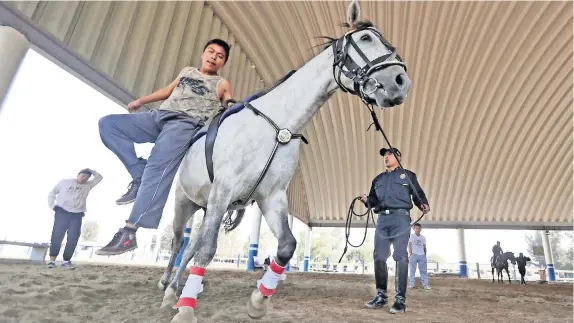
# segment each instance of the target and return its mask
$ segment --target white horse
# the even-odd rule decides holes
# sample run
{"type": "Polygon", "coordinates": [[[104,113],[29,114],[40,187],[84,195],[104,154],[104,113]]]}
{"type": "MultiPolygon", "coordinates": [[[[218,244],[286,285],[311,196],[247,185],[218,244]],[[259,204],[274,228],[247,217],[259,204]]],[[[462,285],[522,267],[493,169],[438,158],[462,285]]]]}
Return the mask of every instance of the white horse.
{"type": "MultiPolygon", "coordinates": [[[[329,46],[282,83],[264,95],[252,101],[242,110],[228,118],[221,124],[213,150],[213,162],[214,178],[212,183],[208,175],[205,150],[206,142],[205,137],[198,139],[188,151],[180,166],[176,187],[176,212],[173,229],[182,231],[187,221],[198,209],[205,208],[206,212],[197,236],[185,250],[183,260],[171,284],[166,290],[162,307],[174,307],[179,310],[171,322],[196,322],[194,313],[205,270],[215,256],[219,229],[226,211],[243,210],[249,202],[256,201],[272,232],[278,240],[277,256],[272,262],[248,300],[247,311],[250,318],[261,318],[266,314],[269,298],[273,295],[287,263],[292,257],[296,248],[296,241],[288,225],[288,208],[287,189],[297,165],[300,142],[297,138],[321,107],[338,88],[359,96],[364,102],[384,108],[402,104],[410,91],[411,82],[406,73],[406,67],[392,46],[370,22],[359,20],[360,10],[358,2],[354,0],[349,6],[347,14],[347,23],[351,30],[339,39],[332,39],[329,46]],[[193,257],[193,264],[179,300],[175,297],[177,288],[186,265],[193,257]]],[[[179,244],[175,240],[176,254],[179,244]]]]}

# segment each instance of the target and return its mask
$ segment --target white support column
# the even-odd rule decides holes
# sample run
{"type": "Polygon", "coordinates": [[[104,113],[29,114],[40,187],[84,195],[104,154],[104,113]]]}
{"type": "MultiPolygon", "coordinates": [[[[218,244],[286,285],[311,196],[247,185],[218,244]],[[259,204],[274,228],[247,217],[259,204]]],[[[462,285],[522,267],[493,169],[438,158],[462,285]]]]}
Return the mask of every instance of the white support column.
{"type": "Polygon", "coordinates": [[[459,253],[459,274],[460,278],[466,278],[468,277],[468,273],[465,246],[464,229],[458,227],[457,231],[458,231],[459,253]]]}
{"type": "Polygon", "coordinates": [[[258,206],[257,207],[252,220],[252,228],[251,232],[249,250],[248,254],[247,267],[248,272],[254,271],[255,266],[254,265],[254,257],[257,256],[260,231],[261,222],[262,218],[262,214],[258,206]]]}
{"type": "Polygon", "coordinates": [[[312,230],[310,226],[308,226],[306,231],[305,240],[304,265],[303,268],[305,273],[309,271],[310,263],[311,243],[311,230],[312,230]]]}
{"type": "MultiPolygon", "coordinates": [[[[294,218],[292,214],[288,214],[288,225],[290,230],[292,231],[293,227],[293,220],[294,218]]],[[[290,263],[287,263],[285,269],[286,272],[290,272],[290,263]]]]}
{"type": "Polygon", "coordinates": [[[8,91],[21,64],[21,63],[29,48],[29,42],[24,35],[12,27],[0,25],[0,111],[8,91]]]}
{"type": "Polygon", "coordinates": [[[542,233],[543,247],[545,257],[547,277],[548,282],[554,282],[555,280],[555,272],[554,263],[551,245],[549,239],[549,234],[550,234],[548,230],[546,230],[542,233]]]}

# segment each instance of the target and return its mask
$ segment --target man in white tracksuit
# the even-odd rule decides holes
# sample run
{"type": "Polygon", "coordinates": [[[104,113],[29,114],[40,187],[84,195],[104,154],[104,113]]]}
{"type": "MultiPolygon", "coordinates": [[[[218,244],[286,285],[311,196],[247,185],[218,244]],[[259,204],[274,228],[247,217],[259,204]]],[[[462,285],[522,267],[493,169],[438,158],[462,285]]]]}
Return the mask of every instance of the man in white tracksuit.
{"type": "Polygon", "coordinates": [[[427,268],[426,247],[426,238],[420,234],[422,228],[420,224],[416,223],[414,227],[415,234],[411,234],[408,245],[409,259],[410,268],[409,287],[413,289],[415,282],[415,278],[416,268],[418,264],[418,266],[421,278],[421,282],[424,289],[430,289],[428,282],[427,268]]]}

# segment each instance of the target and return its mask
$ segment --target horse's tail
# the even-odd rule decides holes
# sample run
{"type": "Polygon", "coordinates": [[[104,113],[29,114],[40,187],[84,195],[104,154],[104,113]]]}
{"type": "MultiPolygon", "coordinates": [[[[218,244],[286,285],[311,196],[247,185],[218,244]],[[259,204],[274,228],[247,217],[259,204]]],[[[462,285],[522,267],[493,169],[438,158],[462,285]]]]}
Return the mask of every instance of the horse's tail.
{"type": "Polygon", "coordinates": [[[232,219],[233,211],[229,211],[223,220],[225,232],[226,234],[232,231],[238,227],[242,220],[245,214],[245,209],[236,210],[237,214],[235,218],[236,219],[232,219]]]}

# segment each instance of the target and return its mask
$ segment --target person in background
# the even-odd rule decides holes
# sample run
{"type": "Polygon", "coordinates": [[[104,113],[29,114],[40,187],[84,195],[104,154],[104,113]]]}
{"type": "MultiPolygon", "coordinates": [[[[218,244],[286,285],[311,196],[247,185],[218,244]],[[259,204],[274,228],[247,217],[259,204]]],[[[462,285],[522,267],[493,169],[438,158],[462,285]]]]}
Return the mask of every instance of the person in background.
{"type": "Polygon", "coordinates": [[[60,180],[49,194],[48,199],[49,208],[55,211],[55,215],[49,254],[50,260],[48,264],[48,268],[52,268],[56,267],[56,259],[59,254],[64,236],[67,233],[67,240],[63,256],[63,261],[61,267],[67,269],[74,269],[71,260],[81,233],[82,219],[86,211],[86,203],[89,192],[103,179],[102,175],[93,170],[87,168],[80,171],[76,178],[66,179],[60,180]],[[92,174],[94,178],[89,180],[92,174]]]}
{"type": "Polygon", "coordinates": [[[424,289],[431,289],[428,283],[426,248],[426,238],[421,234],[422,226],[417,222],[414,226],[415,233],[410,235],[408,246],[409,257],[410,271],[409,287],[414,289],[415,281],[415,276],[417,264],[420,273],[421,279],[422,284],[424,289]]]}
{"type": "Polygon", "coordinates": [[[526,273],[526,265],[528,261],[531,261],[531,258],[527,257],[524,256],[523,253],[519,253],[519,257],[516,258],[516,261],[520,275],[521,275],[521,284],[526,284],[524,277],[526,273]]]}

